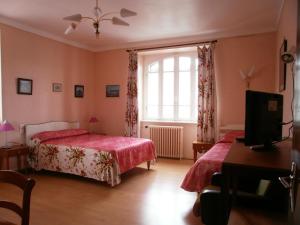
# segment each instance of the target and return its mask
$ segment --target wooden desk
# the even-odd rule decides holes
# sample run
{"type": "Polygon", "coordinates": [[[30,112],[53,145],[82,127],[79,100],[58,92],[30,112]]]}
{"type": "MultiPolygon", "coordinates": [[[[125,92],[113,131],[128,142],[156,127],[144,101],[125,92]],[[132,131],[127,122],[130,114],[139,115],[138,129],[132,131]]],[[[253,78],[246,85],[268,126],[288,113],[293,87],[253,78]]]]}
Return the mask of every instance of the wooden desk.
{"type": "Polygon", "coordinates": [[[4,161],[6,162],[6,166],[5,169],[9,170],[10,168],[9,158],[12,157],[17,157],[17,169],[20,170],[21,168],[21,156],[25,156],[28,155],[29,151],[29,149],[27,146],[23,145],[16,145],[9,148],[0,148],[0,169],[2,168],[3,162],[4,161]]]}
{"type": "Polygon", "coordinates": [[[194,162],[196,162],[197,158],[197,152],[202,153],[207,151],[215,144],[211,143],[203,142],[194,141],[193,144],[193,152],[194,162]]]}
{"type": "MultiPolygon", "coordinates": [[[[270,180],[274,179],[278,179],[279,176],[286,176],[290,174],[291,160],[291,148],[292,144],[290,140],[277,144],[279,150],[264,152],[253,151],[242,143],[234,143],[231,147],[223,163],[222,168],[222,173],[224,177],[224,182],[222,186],[222,195],[223,203],[225,208],[223,209],[228,209],[228,213],[225,218],[221,219],[220,224],[227,224],[228,217],[230,213],[229,194],[229,190],[231,187],[235,188],[239,176],[244,176],[248,177],[252,176],[257,178],[270,180]]],[[[233,190],[233,195],[235,193],[233,190]]]]}

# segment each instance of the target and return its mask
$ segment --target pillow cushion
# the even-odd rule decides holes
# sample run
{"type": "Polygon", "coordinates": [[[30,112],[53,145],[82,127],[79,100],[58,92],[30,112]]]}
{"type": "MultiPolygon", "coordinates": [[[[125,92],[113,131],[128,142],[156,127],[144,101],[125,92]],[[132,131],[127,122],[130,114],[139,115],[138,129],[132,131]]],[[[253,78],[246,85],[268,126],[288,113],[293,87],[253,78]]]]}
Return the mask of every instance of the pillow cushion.
{"type": "Polygon", "coordinates": [[[84,134],[88,134],[89,133],[87,130],[83,129],[64,129],[66,130],[49,131],[41,132],[36,134],[31,137],[31,139],[39,139],[40,142],[46,141],[52,139],[68,137],[72,136],[76,136],[84,134]]]}

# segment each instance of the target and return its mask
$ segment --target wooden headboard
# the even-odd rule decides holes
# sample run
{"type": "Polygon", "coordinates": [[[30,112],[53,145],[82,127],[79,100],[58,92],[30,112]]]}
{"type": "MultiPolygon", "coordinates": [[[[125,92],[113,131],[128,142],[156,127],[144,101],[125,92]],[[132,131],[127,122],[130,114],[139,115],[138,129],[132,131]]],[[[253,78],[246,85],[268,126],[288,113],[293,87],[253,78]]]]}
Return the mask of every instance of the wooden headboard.
{"type": "Polygon", "coordinates": [[[244,124],[230,124],[223,126],[219,128],[219,138],[223,137],[225,134],[231,131],[242,130],[244,130],[244,124]]]}
{"type": "Polygon", "coordinates": [[[25,139],[27,146],[29,142],[31,137],[35,134],[45,131],[50,131],[61,130],[66,129],[79,128],[79,122],[65,122],[62,121],[58,122],[48,122],[37,124],[29,124],[25,125],[25,139]]]}

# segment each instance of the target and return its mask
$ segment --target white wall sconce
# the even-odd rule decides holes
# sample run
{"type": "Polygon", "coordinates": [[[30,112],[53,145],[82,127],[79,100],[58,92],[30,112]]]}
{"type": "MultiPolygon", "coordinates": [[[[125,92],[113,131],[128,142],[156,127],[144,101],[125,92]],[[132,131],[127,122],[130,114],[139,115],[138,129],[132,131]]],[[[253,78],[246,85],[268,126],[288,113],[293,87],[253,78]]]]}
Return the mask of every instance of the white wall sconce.
{"type": "Polygon", "coordinates": [[[296,46],[292,46],[288,51],[282,53],[281,55],[281,59],[284,63],[288,64],[290,63],[294,63],[296,54],[296,46]]]}
{"type": "Polygon", "coordinates": [[[248,72],[244,72],[243,70],[240,70],[240,74],[242,79],[246,82],[246,86],[248,90],[249,89],[251,80],[253,77],[253,75],[255,71],[255,66],[253,65],[248,72]]]}

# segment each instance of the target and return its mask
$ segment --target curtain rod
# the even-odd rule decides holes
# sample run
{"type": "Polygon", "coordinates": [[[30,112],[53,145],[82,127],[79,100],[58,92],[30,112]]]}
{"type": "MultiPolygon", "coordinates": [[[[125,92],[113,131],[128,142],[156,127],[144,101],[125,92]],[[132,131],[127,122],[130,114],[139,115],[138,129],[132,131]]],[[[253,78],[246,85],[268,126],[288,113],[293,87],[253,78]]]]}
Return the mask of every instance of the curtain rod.
{"type": "Polygon", "coordinates": [[[215,43],[218,41],[216,40],[211,40],[213,41],[197,42],[183,44],[171,45],[166,46],[152,47],[147,48],[133,49],[128,49],[125,51],[129,52],[133,50],[136,51],[140,51],[155,50],[169,48],[178,48],[188,46],[194,46],[202,44],[206,44],[215,43]]]}

